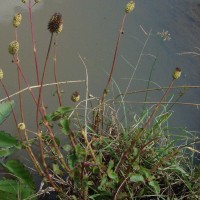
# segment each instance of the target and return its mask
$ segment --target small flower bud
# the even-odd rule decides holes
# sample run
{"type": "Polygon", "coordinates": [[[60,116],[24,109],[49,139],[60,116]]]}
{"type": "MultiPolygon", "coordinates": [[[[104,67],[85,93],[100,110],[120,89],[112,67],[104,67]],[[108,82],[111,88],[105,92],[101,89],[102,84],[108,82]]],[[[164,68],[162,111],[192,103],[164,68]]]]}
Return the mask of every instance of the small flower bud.
{"type": "Polygon", "coordinates": [[[21,0],[22,3],[26,3],[28,1],[26,0],[21,0]]]}
{"type": "Polygon", "coordinates": [[[3,78],[3,71],[0,67],[0,80],[4,79],[3,78]]]}
{"type": "Polygon", "coordinates": [[[13,21],[13,26],[16,28],[20,25],[22,20],[22,17],[21,13],[18,13],[14,16],[13,21]]]}
{"type": "Polygon", "coordinates": [[[78,102],[80,99],[80,95],[77,91],[73,93],[71,97],[71,100],[74,102],[78,102]]]}
{"type": "Polygon", "coordinates": [[[177,67],[172,74],[173,79],[177,79],[180,78],[181,74],[181,69],[177,67]]]}
{"type": "Polygon", "coordinates": [[[25,124],[23,123],[19,123],[18,125],[18,129],[21,130],[25,130],[26,128],[25,124]]]}
{"type": "Polygon", "coordinates": [[[129,13],[133,11],[135,7],[135,2],[134,1],[130,1],[130,2],[126,4],[125,11],[127,13],[129,13]]]}
{"type": "Polygon", "coordinates": [[[11,55],[12,55],[16,54],[19,50],[19,45],[18,41],[15,40],[13,41],[9,44],[8,50],[11,55]]]}
{"type": "Polygon", "coordinates": [[[63,25],[62,15],[59,13],[55,13],[51,18],[48,24],[48,30],[52,33],[60,33],[62,31],[63,25]]]}
{"type": "Polygon", "coordinates": [[[35,3],[39,3],[41,1],[39,0],[35,0],[35,3]]]}

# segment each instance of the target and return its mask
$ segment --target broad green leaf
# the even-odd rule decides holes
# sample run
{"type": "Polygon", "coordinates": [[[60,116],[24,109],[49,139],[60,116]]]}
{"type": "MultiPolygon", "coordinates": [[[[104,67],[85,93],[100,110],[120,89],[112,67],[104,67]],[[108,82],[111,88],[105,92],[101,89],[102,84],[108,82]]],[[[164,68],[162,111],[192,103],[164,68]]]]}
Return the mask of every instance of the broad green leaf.
{"type": "Polygon", "coordinates": [[[24,183],[28,185],[32,188],[36,187],[35,186],[32,175],[29,172],[22,164],[20,161],[16,160],[9,160],[5,163],[1,163],[7,171],[8,171],[14,175],[19,179],[21,183],[24,183]]]}
{"type": "Polygon", "coordinates": [[[140,174],[135,174],[131,173],[130,178],[131,183],[132,182],[137,182],[135,183],[140,182],[145,182],[144,177],[140,174]]]}
{"type": "Polygon", "coordinates": [[[66,135],[69,135],[70,131],[69,122],[69,120],[65,118],[65,119],[60,120],[60,124],[62,128],[62,132],[66,135]]]}
{"type": "MultiPolygon", "coordinates": [[[[35,193],[37,191],[35,191],[26,185],[22,184],[15,180],[10,180],[6,179],[4,180],[0,180],[0,199],[3,200],[18,200],[20,199],[17,197],[21,196],[23,200],[24,199],[35,193]]],[[[32,198],[32,200],[34,200],[37,198],[32,198]]]]}
{"type": "Polygon", "coordinates": [[[160,187],[157,181],[151,181],[147,184],[149,184],[156,194],[160,194],[160,187]]]}
{"type": "Polygon", "coordinates": [[[19,146],[19,141],[14,137],[10,135],[10,134],[3,131],[0,131],[0,148],[9,147],[19,146]]]}
{"type": "Polygon", "coordinates": [[[13,194],[5,192],[4,192],[0,190],[0,196],[1,200],[18,200],[18,195],[17,194],[13,194]]]}
{"type": "Polygon", "coordinates": [[[0,191],[6,192],[8,193],[17,194],[18,190],[18,188],[19,182],[18,184],[16,180],[11,180],[5,179],[7,180],[0,180],[0,191]]]}
{"type": "Polygon", "coordinates": [[[12,111],[12,108],[14,108],[14,101],[12,100],[13,101],[8,102],[10,101],[6,102],[0,103],[0,124],[2,124],[5,119],[9,116],[12,111]]]}

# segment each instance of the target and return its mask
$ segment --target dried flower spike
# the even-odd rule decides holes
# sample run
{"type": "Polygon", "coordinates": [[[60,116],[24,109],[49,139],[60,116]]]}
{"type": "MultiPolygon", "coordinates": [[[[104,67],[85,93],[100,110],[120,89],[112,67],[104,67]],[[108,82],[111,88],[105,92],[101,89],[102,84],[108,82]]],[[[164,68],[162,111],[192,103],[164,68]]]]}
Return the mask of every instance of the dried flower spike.
{"type": "Polygon", "coordinates": [[[4,79],[3,78],[3,71],[0,67],[0,80],[4,79]]]}
{"type": "Polygon", "coordinates": [[[127,3],[125,8],[125,12],[128,13],[132,12],[134,10],[135,6],[135,2],[133,1],[131,1],[127,3]]]}
{"type": "Polygon", "coordinates": [[[62,15],[59,13],[55,13],[51,18],[48,24],[48,30],[52,33],[60,33],[62,31],[63,25],[62,15]]]}
{"type": "Polygon", "coordinates": [[[22,20],[22,17],[21,13],[18,13],[14,16],[13,21],[13,26],[16,28],[20,25],[22,20]]]}
{"type": "Polygon", "coordinates": [[[21,130],[25,130],[26,127],[24,123],[19,123],[18,125],[18,129],[21,130]]]}
{"type": "Polygon", "coordinates": [[[12,55],[16,54],[19,50],[19,45],[18,41],[15,40],[13,41],[9,44],[8,50],[11,55],[12,55]]]}
{"type": "Polygon", "coordinates": [[[72,94],[71,99],[73,102],[78,102],[80,99],[80,94],[76,91],[72,94]]]}
{"type": "Polygon", "coordinates": [[[180,78],[181,74],[181,69],[177,67],[172,74],[173,79],[177,79],[180,78]]]}

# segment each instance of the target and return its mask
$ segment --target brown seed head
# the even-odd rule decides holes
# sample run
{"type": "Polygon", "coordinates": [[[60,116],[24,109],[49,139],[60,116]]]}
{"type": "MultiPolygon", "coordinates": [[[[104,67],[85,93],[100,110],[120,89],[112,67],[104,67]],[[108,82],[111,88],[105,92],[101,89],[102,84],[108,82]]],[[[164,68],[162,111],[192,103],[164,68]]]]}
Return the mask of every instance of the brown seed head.
{"type": "Polygon", "coordinates": [[[63,24],[62,15],[59,13],[55,13],[51,18],[48,24],[48,30],[52,33],[60,33],[62,30],[63,24]]]}

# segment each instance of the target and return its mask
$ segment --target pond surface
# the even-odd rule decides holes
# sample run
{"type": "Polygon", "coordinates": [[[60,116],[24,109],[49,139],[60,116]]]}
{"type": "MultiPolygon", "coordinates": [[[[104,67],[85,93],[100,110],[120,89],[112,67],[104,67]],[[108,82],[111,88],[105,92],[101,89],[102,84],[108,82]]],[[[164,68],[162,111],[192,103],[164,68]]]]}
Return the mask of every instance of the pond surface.
{"type": "MultiPolygon", "coordinates": [[[[200,31],[200,7],[199,0],[145,0],[141,1],[137,0],[135,11],[128,15],[125,23],[123,36],[120,44],[116,67],[113,77],[123,93],[126,89],[130,78],[134,72],[134,78],[128,89],[129,92],[146,88],[150,73],[153,65],[154,69],[152,74],[150,87],[165,86],[169,85],[171,78],[171,74],[175,67],[180,67],[183,73],[181,78],[175,82],[175,86],[184,85],[200,85],[200,56],[193,54],[179,54],[185,52],[194,52],[199,53],[200,43],[199,35],[200,31]],[[163,41],[157,33],[164,30],[170,33],[171,40],[167,41],[163,41]],[[151,33],[138,66],[135,68],[147,37],[146,33],[151,33]]],[[[43,0],[34,8],[33,19],[40,72],[40,74],[43,68],[48,45],[50,38],[50,34],[47,29],[47,23],[51,16],[56,12],[62,13],[64,22],[64,28],[62,33],[58,36],[57,60],[57,74],[59,81],[74,80],[81,80],[85,79],[85,69],[78,55],[80,54],[84,61],[87,67],[89,76],[89,89],[91,94],[95,96],[100,96],[105,85],[112,61],[119,28],[124,14],[124,7],[127,1],[115,0],[108,1],[104,0],[43,0]]],[[[23,16],[23,22],[18,31],[18,36],[20,43],[20,60],[22,68],[29,81],[30,85],[36,85],[35,69],[29,21],[29,17],[27,11],[20,1],[9,0],[1,2],[0,13],[0,44],[1,48],[0,53],[1,67],[4,71],[5,76],[4,81],[10,94],[17,92],[17,73],[15,65],[11,62],[12,58],[7,51],[9,42],[15,39],[14,30],[11,23],[13,15],[18,12],[21,12],[23,16]]],[[[200,112],[198,106],[189,106],[177,105],[173,107],[174,113],[169,125],[179,127],[185,127],[189,130],[200,132],[200,112]]],[[[77,89],[83,97],[85,88],[83,83],[76,83],[69,85],[61,85],[64,92],[63,98],[66,105],[71,105],[70,98],[71,93],[77,89]]],[[[28,129],[34,129],[35,123],[31,116],[35,109],[33,103],[27,91],[24,95],[25,114],[29,125],[28,129]]],[[[186,91],[180,102],[200,103],[200,89],[192,89],[186,91]]],[[[46,87],[44,93],[49,111],[54,110],[57,104],[57,99],[51,95],[55,91],[55,87],[46,87]]],[[[51,51],[50,60],[48,66],[49,70],[45,79],[45,83],[49,83],[54,82],[53,75],[53,51],[51,51]]],[[[1,127],[11,132],[15,131],[14,122],[11,126],[11,116],[1,127]]],[[[138,94],[128,95],[127,100],[132,101],[144,101],[144,95],[138,94]]],[[[158,101],[161,96],[161,92],[149,93],[147,101],[158,101]]],[[[142,105],[132,103],[131,105],[138,113],[142,111],[142,105]]],[[[173,102],[176,98],[180,90],[176,88],[173,102]]],[[[5,97],[4,93],[0,92],[0,99],[5,97]]],[[[17,95],[13,99],[18,102],[17,95]]],[[[19,111],[16,107],[16,111],[19,116],[19,111]]]]}

